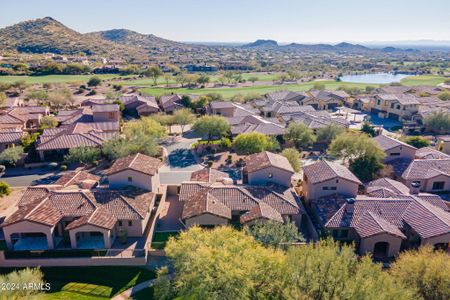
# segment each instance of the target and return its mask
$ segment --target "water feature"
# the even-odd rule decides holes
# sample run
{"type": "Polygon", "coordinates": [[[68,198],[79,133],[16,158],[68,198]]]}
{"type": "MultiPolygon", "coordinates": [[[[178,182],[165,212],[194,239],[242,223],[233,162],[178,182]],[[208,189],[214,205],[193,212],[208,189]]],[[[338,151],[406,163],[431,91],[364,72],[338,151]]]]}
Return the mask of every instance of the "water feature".
{"type": "Polygon", "coordinates": [[[365,74],[345,75],[339,78],[343,82],[357,83],[378,84],[387,84],[395,82],[400,82],[401,79],[414,75],[409,74],[399,73],[373,73],[369,74],[365,74]]]}

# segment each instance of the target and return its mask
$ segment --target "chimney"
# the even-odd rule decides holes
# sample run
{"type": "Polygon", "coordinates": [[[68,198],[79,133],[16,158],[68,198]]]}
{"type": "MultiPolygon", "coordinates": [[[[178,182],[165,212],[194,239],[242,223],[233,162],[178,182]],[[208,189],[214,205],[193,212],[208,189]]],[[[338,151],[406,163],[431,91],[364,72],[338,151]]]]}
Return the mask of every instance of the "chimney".
{"type": "Polygon", "coordinates": [[[355,198],[347,198],[346,201],[346,212],[350,214],[353,214],[354,210],[354,208],[355,198]]]}
{"type": "Polygon", "coordinates": [[[411,183],[410,188],[410,194],[415,195],[419,194],[421,184],[420,181],[415,181],[411,183]]]}

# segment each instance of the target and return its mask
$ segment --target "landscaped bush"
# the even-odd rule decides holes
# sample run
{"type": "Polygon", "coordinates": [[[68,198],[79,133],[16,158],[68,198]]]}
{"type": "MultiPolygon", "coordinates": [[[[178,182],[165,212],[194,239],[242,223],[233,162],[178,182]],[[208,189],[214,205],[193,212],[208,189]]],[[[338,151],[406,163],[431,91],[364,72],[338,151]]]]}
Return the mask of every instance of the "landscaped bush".
{"type": "Polygon", "coordinates": [[[18,146],[10,148],[9,148],[3,151],[0,155],[0,164],[3,164],[9,166],[15,166],[17,162],[21,159],[24,150],[22,146],[18,146]]]}
{"type": "Polygon", "coordinates": [[[5,183],[7,182],[0,181],[0,197],[2,197],[6,195],[9,195],[11,193],[11,189],[9,185],[9,184],[5,183]]]}

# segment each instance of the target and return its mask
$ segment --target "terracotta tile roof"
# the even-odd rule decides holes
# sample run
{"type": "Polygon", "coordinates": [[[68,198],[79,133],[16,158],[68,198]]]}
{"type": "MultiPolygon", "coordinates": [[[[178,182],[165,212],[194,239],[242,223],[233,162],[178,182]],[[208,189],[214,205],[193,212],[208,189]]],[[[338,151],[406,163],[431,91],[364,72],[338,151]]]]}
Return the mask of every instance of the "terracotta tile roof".
{"type": "Polygon", "coordinates": [[[234,135],[238,135],[238,134],[254,132],[260,133],[265,135],[274,136],[281,135],[285,134],[286,130],[284,127],[276,124],[271,123],[265,124],[255,124],[245,123],[247,124],[242,124],[236,125],[231,128],[231,133],[234,135]]]}
{"type": "Polygon", "coordinates": [[[304,175],[307,177],[308,182],[315,184],[329,180],[337,177],[345,179],[354,182],[358,184],[362,184],[360,180],[349,170],[344,166],[340,164],[334,162],[326,161],[320,161],[304,167],[303,168],[304,175]]]}
{"type": "MultiPolygon", "coordinates": [[[[363,196],[358,196],[352,205],[341,198],[333,198],[331,197],[314,200],[313,207],[315,208],[320,221],[325,228],[359,228],[362,234],[368,234],[381,230],[377,227],[383,227],[385,231],[389,225],[385,223],[380,225],[380,223],[386,222],[402,231],[406,229],[405,224],[411,227],[422,238],[427,238],[444,234],[450,232],[450,213],[419,197],[410,195],[411,196],[399,196],[395,198],[378,198],[363,196]],[[374,215],[378,225],[373,224],[374,215]],[[364,216],[370,212],[372,216],[364,216]],[[363,221],[368,223],[359,224],[363,221]]],[[[388,230],[393,234],[393,227],[388,230]]]]}
{"type": "Polygon", "coordinates": [[[19,204],[18,210],[11,215],[1,226],[7,226],[14,223],[22,221],[31,221],[40,223],[45,225],[54,226],[62,218],[67,217],[78,218],[75,222],[70,224],[71,228],[87,223],[104,228],[112,228],[113,221],[118,219],[123,220],[141,220],[146,218],[154,204],[155,194],[142,191],[138,189],[127,189],[118,191],[107,189],[81,190],[50,190],[50,188],[29,188],[24,194],[19,204]]]}
{"type": "Polygon", "coordinates": [[[22,120],[10,115],[6,114],[1,114],[0,117],[0,124],[14,124],[21,125],[25,122],[22,120]]]}
{"type": "Polygon", "coordinates": [[[260,202],[259,205],[255,206],[248,212],[244,214],[240,217],[240,223],[244,224],[249,222],[251,221],[263,219],[272,220],[277,221],[283,223],[284,221],[280,213],[272,207],[271,206],[264,203],[265,202],[260,202]]]}
{"type": "Polygon", "coordinates": [[[372,181],[367,184],[367,192],[369,193],[380,188],[384,188],[388,190],[392,191],[392,193],[399,195],[409,195],[410,191],[408,187],[402,183],[398,181],[394,180],[390,178],[384,177],[385,178],[380,178],[372,181]]]}
{"type": "Polygon", "coordinates": [[[421,159],[441,159],[450,158],[450,156],[446,154],[431,147],[425,147],[418,149],[415,154],[416,158],[421,159]]]}
{"type": "Polygon", "coordinates": [[[305,98],[305,94],[301,93],[294,92],[288,91],[277,91],[275,92],[271,92],[266,94],[265,97],[266,98],[270,100],[277,101],[296,101],[294,100],[305,98]]]}
{"type": "Polygon", "coordinates": [[[160,100],[161,106],[164,110],[171,107],[172,106],[183,106],[178,102],[182,99],[181,98],[179,95],[175,94],[171,95],[164,95],[160,97],[160,100]]]}
{"type": "Polygon", "coordinates": [[[263,152],[250,155],[246,157],[245,162],[246,163],[245,168],[249,173],[264,169],[269,167],[273,167],[288,171],[289,172],[295,173],[291,165],[288,160],[284,156],[273,153],[267,151],[263,151],[263,152]]]}
{"type": "Polygon", "coordinates": [[[105,133],[97,129],[92,128],[88,123],[76,123],[62,128],[49,129],[45,129],[43,133],[40,137],[35,150],[47,150],[68,149],[83,146],[88,146],[97,147],[102,145],[107,140],[113,137],[115,133],[105,133]]]}
{"type": "Polygon", "coordinates": [[[148,156],[143,154],[138,153],[136,154],[127,156],[116,160],[109,170],[107,172],[108,176],[126,170],[133,170],[145,174],[152,176],[156,174],[158,170],[163,164],[159,159],[148,156]]]}
{"type": "Polygon", "coordinates": [[[382,150],[386,151],[394,148],[398,146],[403,146],[412,149],[416,149],[416,148],[399,140],[389,137],[385,135],[380,135],[372,139],[379,145],[382,150]]]}
{"type": "Polygon", "coordinates": [[[406,180],[414,180],[429,179],[435,177],[439,175],[450,176],[450,158],[445,159],[416,159],[411,162],[406,170],[402,173],[402,178],[406,180]]]}
{"type": "Polygon", "coordinates": [[[54,181],[54,185],[60,185],[65,187],[73,185],[75,185],[83,189],[90,189],[97,185],[100,180],[100,176],[97,176],[85,171],[72,171],[74,172],[70,172],[64,173],[55,183],[54,181]]]}
{"type": "Polygon", "coordinates": [[[382,217],[372,212],[369,211],[364,213],[362,217],[359,220],[355,227],[356,231],[361,238],[365,238],[383,233],[387,233],[405,239],[406,237],[398,228],[382,218],[382,217]]]}
{"type": "Polygon", "coordinates": [[[204,214],[211,214],[228,219],[231,219],[231,209],[225,205],[208,192],[208,188],[201,188],[198,192],[194,194],[188,202],[184,202],[183,207],[182,218],[183,220],[204,214]]]}
{"type": "Polygon", "coordinates": [[[228,174],[224,172],[219,171],[215,169],[209,168],[205,168],[200,170],[192,172],[190,180],[192,181],[196,181],[213,183],[221,181],[223,181],[223,179],[228,179],[230,178],[228,174]]]}
{"type": "Polygon", "coordinates": [[[98,104],[92,106],[92,111],[93,113],[102,112],[119,112],[120,110],[119,105],[115,104],[98,104]]]}
{"type": "Polygon", "coordinates": [[[0,143],[5,144],[19,144],[21,141],[21,139],[25,133],[21,130],[13,129],[15,130],[1,130],[0,133],[0,143]]]}

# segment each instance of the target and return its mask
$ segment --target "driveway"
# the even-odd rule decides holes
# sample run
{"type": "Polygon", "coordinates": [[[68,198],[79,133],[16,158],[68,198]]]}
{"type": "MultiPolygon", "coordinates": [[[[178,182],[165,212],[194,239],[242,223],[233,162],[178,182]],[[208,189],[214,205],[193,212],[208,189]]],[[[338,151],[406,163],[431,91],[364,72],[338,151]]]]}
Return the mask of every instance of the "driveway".
{"type": "Polygon", "coordinates": [[[179,196],[172,195],[168,195],[162,207],[160,214],[159,219],[156,225],[155,231],[159,232],[164,231],[178,231],[184,228],[180,221],[182,213],[183,204],[179,200],[179,196]]]}

